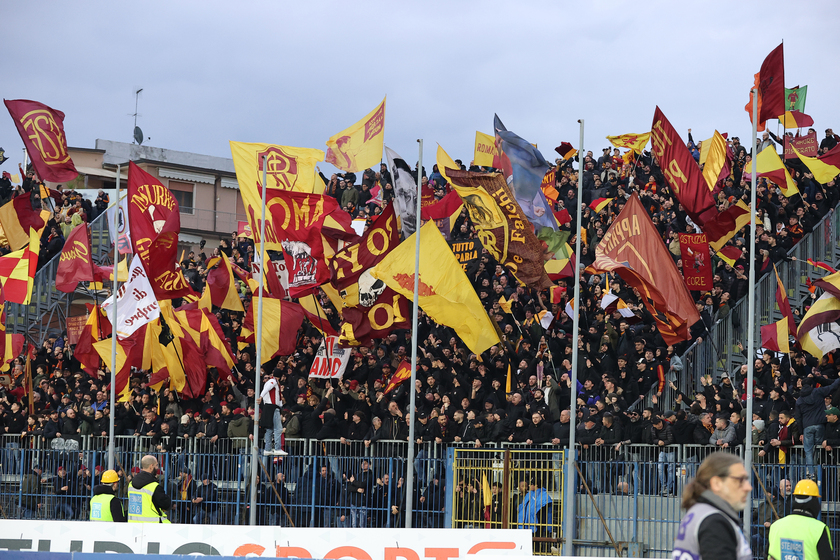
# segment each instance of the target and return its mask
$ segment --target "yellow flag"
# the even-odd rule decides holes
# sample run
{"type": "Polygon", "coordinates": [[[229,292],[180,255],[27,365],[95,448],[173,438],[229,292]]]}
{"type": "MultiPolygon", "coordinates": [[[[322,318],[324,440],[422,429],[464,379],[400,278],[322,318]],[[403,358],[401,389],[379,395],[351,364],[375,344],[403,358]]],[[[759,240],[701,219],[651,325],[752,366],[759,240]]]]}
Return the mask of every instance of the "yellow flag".
{"type": "Polygon", "coordinates": [[[474,165],[492,167],[494,156],[498,156],[498,151],[495,144],[495,136],[486,134],[477,131],[476,133],[474,153],[474,165]]]}
{"type": "Polygon", "coordinates": [[[807,157],[798,152],[795,147],[791,146],[797,157],[806,165],[813,175],[815,180],[821,184],[825,184],[834,179],[840,172],[840,168],[834,165],[828,164],[816,157],[807,157]]]}
{"type": "Polygon", "coordinates": [[[710,140],[702,142],[701,163],[704,163],[702,174],[710,190],[713,190],[726,161],[726,141],[716,129],[713,136],[710,140]],[[703,159],[703,152],[706,152],[705,162],[703,159]]]}
{"type": "MultiPolygon", "coordinates": [[[[110,337],[93,343],[94,348],[107,367],[113,372],[121,372],[125,364],[127,357],[125,350],[119,343],[116,346],[116,368],[112,367],[111,361],[112,355],[112,341],[110,337]]],[[[131,392],[130,383],[126,382],[124,387],[114,387],[118,396],[117,402],[125,402],[130,400],[131,392]]],[[[130,380],[129,375],[124,378],[130,380]]]]}
{"type": "MultiPolygon", "coordinates": [[[[475,291],[457,259],[453,254],[434,222],[430,221],[421,227],[419,299],[418,304],[435,322],[452,327],[473,353],[479,354],[491,346],[500,342],[497,334],[475,291]]],[[[389,253],[371,272],[374,277],[383,281],[394,290],[413,301],[415,266],[415,233],[389,253]]]]}
{"type": "MultiPolygon", "coordinates": [[[[324,159],[324,151],[316,149],[299,148],[259,143],[247,143],[230,141],[230,146],[245,211],[256,243],[259,243],[261,207],[261,193],[259,186],[262,182],[262,168],[261,163],[264,157],[266,164],[266,180],[269,188],[319,194],[323,192],[325,186],[316,173],[316,163],[324,159]]],[[[282,249],[280,243],[272,240],[266,235],[266,249],[278,251],[282,249]]]]}
{"type": "Polygon", "coordinates": [[[444,177],[448,183],[451,182],[446,174],[446,168],[460,170],[460,166],[456,164],[444,149],[438,144],[436,159],[438,170],[444,177]]]}
{"type": "Polygon", "coordinates": [[[325,161],[344,171],[353,172],[364,170],[382,162],[384,138],[385,98],[377,107],[362,119],[350,127],[329,138],[326,143],[328,147],[325,161]]]}
{"type": "Polygon", "coordinates": [[[606,139],[617,148],[628,148],[638,153],[642,153],[650,138],[650,132],[640,134],[635,134],[631,133],[615,136],[607,136],[606,139]]]}
{"type": "MultiPolygon", "coordinates": [[[[796,184],[791,177],[775,150],[771,147],[761,151],[755,159],[757,163],[757,176],[764,177],[778,186],[785,197],[790,197],[795,195],[799,192],[796,184]]],[[[744,172],[744,176],[749,175],[752,171],[752,161],[745,166],[744,172]]]]}

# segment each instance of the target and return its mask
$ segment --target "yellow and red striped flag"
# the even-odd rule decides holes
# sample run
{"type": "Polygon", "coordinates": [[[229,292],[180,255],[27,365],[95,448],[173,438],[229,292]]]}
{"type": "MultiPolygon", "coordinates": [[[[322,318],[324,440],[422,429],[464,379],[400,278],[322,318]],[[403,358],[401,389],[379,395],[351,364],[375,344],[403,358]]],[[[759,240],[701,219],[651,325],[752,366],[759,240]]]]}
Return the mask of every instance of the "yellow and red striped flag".
{"type": "Polygon", "coordinates": [[[762,348],[773,351],[786,353],[790,353],[789,335],[787,322],[789,320],[785,317],[777,322],[761,326],[761,342],[762,348]]]}
{"type": "Polygon", "coordinates": [[[615,199],[613,198],[601,198],[594,200],[590,203],[589,207],[597,214],[601,212],[605,208],[615,199]]]}
{"type": "Polygon", "coordinates": [[[410,365],[407,361],[403,360],[389,381],[383,393],[387,394],[397,386],[411,377],[411,372],[410,365]]]}
{"type": "Polygon", "coordinates": [[[35,273],[36,273],[40,243],[39,235],[34,229],[30,228],[30,241],[28,246],[0,258],[0,283],[2,287],[2,298],[7,301],[28,305],[30,301],[35,273]]]}

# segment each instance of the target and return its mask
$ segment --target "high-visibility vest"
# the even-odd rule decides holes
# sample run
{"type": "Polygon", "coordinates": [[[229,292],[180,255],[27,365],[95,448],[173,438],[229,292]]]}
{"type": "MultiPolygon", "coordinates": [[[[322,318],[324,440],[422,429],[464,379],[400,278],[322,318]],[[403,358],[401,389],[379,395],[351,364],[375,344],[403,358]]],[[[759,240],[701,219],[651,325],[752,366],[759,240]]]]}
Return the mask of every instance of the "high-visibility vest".
{"type": "Polygon", "coordinates": [[[804,515],[790,514],[776,521],[771,525],[769,533],[769,546],[768,553],[778,560],[819,560],[817,545],[823,533],[826,529],[826,524],[816,519],[804,515]]]}
{"type": "Polygon", "coordinates": [[[139,489],[135,488],[133,485],[129,485],[128,494],[128,523],[170,523],[166,516],[165,512],[159,510],[153,504],[152,499],[155,489],[159,486],[158,482],[153,482],[139,489]]]}
{"type": "Polygon", "coordinates": [[[111,494],[99,494],[90,499],[90,520],[95,521],[114,522],[111,511],[111,500],[115,498],[115,496],[111,494]]]}

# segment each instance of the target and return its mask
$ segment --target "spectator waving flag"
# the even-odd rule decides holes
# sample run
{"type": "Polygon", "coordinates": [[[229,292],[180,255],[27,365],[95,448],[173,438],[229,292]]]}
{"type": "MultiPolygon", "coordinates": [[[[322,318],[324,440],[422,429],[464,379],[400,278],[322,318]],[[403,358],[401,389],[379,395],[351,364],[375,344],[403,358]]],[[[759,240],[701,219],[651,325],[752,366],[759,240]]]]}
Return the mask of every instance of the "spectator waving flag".
{"type": "Polygon", "coordinates": [[[50,218],[50,212],[42,207],[41,201],[47,196],[46,189],[42,188],[16,197],[9,202],[0,207],[0,225],[11,249],[16,252],[30,242],[30,228],[41,234],[50,218]]]}
{"type": "Polygon", "coordinates": [[[18,251],[13,252],[0,258],[0,285],[2,285],[2,301],[7,301],[29,305],[37,266],[40,247],[40,238],[34,229],[30,229],[30,241],[28,246],[18,251]]]}

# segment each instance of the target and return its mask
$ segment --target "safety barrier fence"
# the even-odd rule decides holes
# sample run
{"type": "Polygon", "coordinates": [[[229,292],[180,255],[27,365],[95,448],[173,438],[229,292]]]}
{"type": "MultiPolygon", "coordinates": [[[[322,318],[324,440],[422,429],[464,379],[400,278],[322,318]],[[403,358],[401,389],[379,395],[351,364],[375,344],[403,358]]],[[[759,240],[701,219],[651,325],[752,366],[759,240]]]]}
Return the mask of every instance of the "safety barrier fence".
{"type": "MultiPolygon", "coordinates": [[[[680,518],[680,495],[704,458],[720,448],[698,445],[635,445],[578,447],[578,463],[568,462],[566,449],[555,446],[468,447],[420,445],[414,465],[415,489],[412,526],[434,528],[530,528],[535,554],[558,555],[564,541],[563,508],[571,505],[565,498],[566,476],[575,477],[575,546],[577,555],[668,557],[680,518]]],[[[402,527],[405,523],[406,442],[379,442],[392,456],[372,450],[360,442],[288,440],[286,457],[261,456],[258,464],[257,519],[259,524],[289,527],[402,527]]],[[[0,481],[0,514],[6,518],[87,519],[90,498],[108,458],[104,449],[62,449],[3,447],[0,481]]],[[[160,463],[160,481],[173,503],[170,520],[185,524],[247,524],[249,519],[251,455],[242,447],[240,452],[209,453],[194,449],[169,452],[152,451],[160,463]]],[[[790,449],[787,464],[777,465],[756,456],[752,498],[752,545],[757,558],[766,555],[766,524],[791,510],[785,481],[792,487],[805,476],[806,468],[802,447],[790,449]]],[[[840,536],[840,468],[836,451],[816,450],[814,472],[821,491],[823,520],[830,526],[835,543],[840,536]]],[[[125,438],[140,441],[131,449],[124,443],[117,462],[126,474],[116,493],[124,498],[140,460],[153,447],[144,438],[125,438]]],[[[743,447],[737,446],[727,450],[743,457],[743,447]]]]}
{"type": "MultiPolygon", "coordinates": [[[[755,323],[756,350],[760,349],[760,326],[780,320],[781,316],[775,301],[776,279],[771,268],[765,275],[756,278],[755,317],[748,317],[748,302],[746,297],[735,303],[725,317],[717,318],[709,331],[702,334],[703,343],[694,343],[680,356],[684,369],[671,377],[679,391],[689,395],[701,389],[700,378],[704,375],[711,375],[716,380],[723,373],[734,374],[739,367],[747,363],[746,349],[748,345],[747,331],[750,320],[755,323]]],[[[801,307],[810,297],[806,282],[806,278],[825,276],[827,272],[807,264],[807,260],[823,261],[833,265],[840,261],[840,213],[835,208],[814,227],[813,232],[803,237],[788,253],[792,260],[782,261],[776,265],[779,275],[787,291],[790,304],[793,309],[801,307]]],[[[673,402],[677,392],[667,385],[660,398],[664,402],[673,402]]],[[[651,393],[646,396],[647,403],[651,404],[651,393]]]]}

